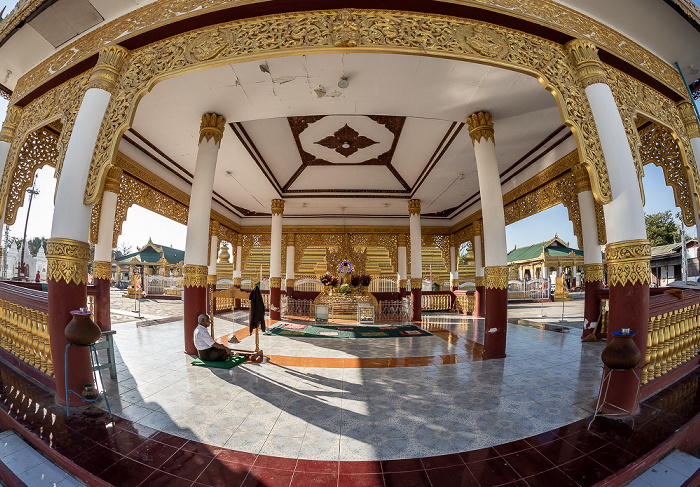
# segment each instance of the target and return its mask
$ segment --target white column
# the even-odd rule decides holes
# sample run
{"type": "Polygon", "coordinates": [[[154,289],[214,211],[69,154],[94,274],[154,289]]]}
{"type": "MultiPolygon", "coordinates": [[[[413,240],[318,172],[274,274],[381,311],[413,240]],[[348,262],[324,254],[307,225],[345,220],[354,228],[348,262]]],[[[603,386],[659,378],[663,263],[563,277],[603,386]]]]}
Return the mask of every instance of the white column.
{"type": "Polygon", "coordinates": [[[272,203],[271,236],[270,265],[270,278],[281,278],[281,257],[282,235],[282,224],[284,204],[284,200],[274,199],[272,203]]]}
{"type": "MultiPolygon", "coordinates": [[[[684,124],[689,137],[692,151],[698,171],[700,173],[700,126],[694,109],[690,102],[686,101],[680,101],[677,105],[681,118],[684,124]]],[[[700,202],[696,201],[695,195],[693,195],[694,211],[694,217],[696,225],[696,229],[700,229],[700,219],[698,215],[700,208],[700,202]]],[[[688,179],[693,183],[689,175],[688,179]]],[[[699,192],[700,188],[695,188],[699,192]]]]}
{"type": "Polygon", "coordinates": [[[209,228],[214,177],[220,143],[223,135],[225,121],[222,116],[213,113],[203,115],[200,130],[200,140],[191,193],[187,227],[185,257],[184,261],[185,265],[192,265],[207,266],[209,228]]]}
{"type": "Polygon", "coordinates": [[[236,278],[240,279],[242,275],[241,271],[242,261],[242,245],[238,244],[236,248],[236,253],[235,268],[233,272],[233,277],[236,278]]]}
{"type": "Polygon", "coordinates": [[[8,107],[5,120],[0,131],[0,174],[3,173],[7,158],[15,132],[20,120],[22,112],[22,108],[14,106],[8,107]]]}
{"type": "Polygon", "coordinates": [[[483,263],[482,250],[481,235],[474,235],[473,240],[473,249],[475,261],[475,275],[478,279],[478,277],[484,277],[484,268],[483,263]]]}
{"type": "Polygon", "coordinates": [[[119,188],[122,170],[116,166],[109,169],[103,192],[98,230],[98,239],[95,245],[94,256],[94,261],[112,262],[112,250],[114,226],[114,221],[117,203],[119,188]]]}
{"type": "Polygon", "coordinates": [[[215,234],[211,236],[210,243],[209,263],[208,268],[208,276],[216,276],[217,272],[218,248],[218,235],[215,234]]]}
{"type": "Polygon", "coordinates": [[[586,190],[578,193],[579,206],[581,219],[581,229],[583,238],[584,264],[602,264],[602,257],[601,248],[599,241],[594,202],[592,191],[586,190]]]}
{"type": "Polygon", "coordinates": [[[422,257],[421,253],[422,247],[420,214],[420,200],[409,200],[409,224],[411,251],[411,278],[413,282],[416,279],[422,279],[422,257]]]}
{"type": "Polygon", "coordinates": [[[405,246],[399,246],[397,250],[398,250],[397,259],[398,257],[398,269],[397,276],[399,280],[403,280],[407,279],[407,252],[405,246]]]}
{"type": "Polygon", "coordinates": [[[454,281],[459,279],[458,275],[458,271],[456,253],[456,249],[453,245],[450,248],[450,281],[454,281]]]}
{"type": "Polygon", "coordinates": [[[478,174],[483,220],[483,233],[485,244],[485,267],[502,266],[507,265],[507,254],[504,210],[501,186],[495,149],[493,126],[490,113],[479,112],[471,115],[468,119],[469,130],[473,142],[478,174]]]}
{"type": "Polygon", "coordinates": [[[295,245],[289,245],[289,242],[286,248],[286,261],[285,280],[294,280],[295,278],[295,245]]]}

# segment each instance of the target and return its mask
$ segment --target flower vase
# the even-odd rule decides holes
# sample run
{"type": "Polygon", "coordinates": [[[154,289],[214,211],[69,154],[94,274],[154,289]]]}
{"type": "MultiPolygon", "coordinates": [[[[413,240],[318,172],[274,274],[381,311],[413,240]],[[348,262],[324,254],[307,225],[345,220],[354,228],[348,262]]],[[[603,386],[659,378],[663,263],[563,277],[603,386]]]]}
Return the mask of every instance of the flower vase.
{"type": "Polygon", "coordinates": [[[91,345],[98,341],[101,335],[101,330],[97,324],[90,318],[93,312],[82,309],[69,312],[73,315],[72,320],[68,323],[64,331],[65,336],[68,341],[76,345],[86,346],[91,345]]]}
{"type": "Polygon", "coordinates": [[[610,369],[632,369],[639,363],[642,357],[639,349],[632,339],[637,332],[631,331],[624,333],[621,331],[614,331],[612,334],[614,338],[606,346],[601,355],[602,362],[610,369]]]}

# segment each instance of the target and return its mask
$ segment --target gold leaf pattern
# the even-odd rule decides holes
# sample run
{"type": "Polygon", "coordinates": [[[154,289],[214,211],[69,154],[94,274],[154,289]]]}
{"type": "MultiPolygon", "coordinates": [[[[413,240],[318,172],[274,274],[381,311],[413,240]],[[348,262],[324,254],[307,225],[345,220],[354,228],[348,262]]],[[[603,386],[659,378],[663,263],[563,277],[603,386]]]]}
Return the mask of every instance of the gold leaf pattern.
{"type": "Polygon", "coordinates": [[[208,271],[207,266],[187,264],[183,266],[183,287],[206,287],[207,283],[208,271]]]}
{"type": "Polygon", "coordinates": [[[112,262],[97,261],[93,261],[92,268],[93,278],[96,279],[111,280],[111,276],[112,262]]]}
{"type": "Polygon", "coordinates": [[[55,238],[50,238],[47,243],[47,281],[59,282],[62,280],[68,283],[83,284],[87,284],[88,268],[88,262],[90,258],[90,248],[88,243],[69,239],[55,238]]]}
{"type": "Polygon", "coordinates": [[[583,268],[584,278],[584,282],[602,282],[604,279],[604,264],[601,263],[597,264],[584,264],[583,268]]]}
{"type": "Polygon", "coordinates": [[[638,284],[642,285],[651,283],[651,271],[650,264],[651,254],[649,241],[645,239],[638,239],[613,243],[606,246],[605,256],[608,274],[608,282],[609,286],[623,286],[627,284],[638,284]]]}
{"type": "Polygon", "coordinates": [[[486,289],[494,289],[503,290],[508,288],[508,273],[509,269],[507,265],[505,266],[492,266],[484,268],[484,280],[486,289]]]}

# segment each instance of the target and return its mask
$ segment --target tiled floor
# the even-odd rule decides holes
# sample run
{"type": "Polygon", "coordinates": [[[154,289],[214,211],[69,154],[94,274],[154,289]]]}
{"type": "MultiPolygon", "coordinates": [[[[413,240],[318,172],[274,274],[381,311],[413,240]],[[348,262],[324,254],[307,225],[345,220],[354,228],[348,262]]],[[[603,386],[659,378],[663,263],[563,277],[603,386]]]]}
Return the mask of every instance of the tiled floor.
{"type": "MultiPolygon", "coordinates": [[[[191,358],[183,353],[182,322],[141,327],[131,324],[115,325],[119,365],[118,382],[105,381],[115,419],[112,423],[101,409],[89,408],[66,419],[64,410],[53,405],[52,395],[4,368],[0,372],[3,387],[0,407],[73,462],[115,485],[183,485],[422,486],[593,485],[649,451],[700,411],[699,371],[645,402],[635,424],[599,419],[586,431],[600,377],[599,358],[603,343],[581,344],[578,333],[565,334],[516,325],[508,326],[507,358],[487,361],[469,360],[475,343],[483,343],[483,321],[452,315],[427,315],[422,326],[439,334],[427,337],[358,339],[305,339],[261,335],[261,345],[266,355],[304,358],[298,365],[276,363],[274,358],[261,365],[244,364],[231,370],[191,367],[191,358]],[[347,367],[344,360],[375,359],[386,361],[430,356],[426,363],[419,361],[398,366],[347,367]],[[459,363],[444,363],[442,356],[461,356],[459,363]]],[[[244,325],[216,319],[217,335],[231,333],[244,325]]],[[[237,347],[252,348],[252,338],[246,338],[237,347]]]]}

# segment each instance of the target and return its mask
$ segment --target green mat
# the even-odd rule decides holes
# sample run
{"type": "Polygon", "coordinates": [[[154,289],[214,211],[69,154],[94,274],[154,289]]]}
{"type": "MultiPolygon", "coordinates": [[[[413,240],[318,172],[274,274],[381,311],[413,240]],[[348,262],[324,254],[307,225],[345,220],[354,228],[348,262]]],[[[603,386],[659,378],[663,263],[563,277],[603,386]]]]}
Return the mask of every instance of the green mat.
{"type": "Polygon", "coordinates": [[[247,356],[237,356],[239,357],[230,356],[227,361],[204,361],[199,358],[194,359],[190,365],[197,366],[201,366],[227,369],[232,368],[246,361],[247,356]]]}
{"type": "Polygon", "coordinates": [[[389,325],[367,326],[339,325],[338,326],[285,323],[270,329],[263,334],[268,335],[291,336],[310,338],[379,338],[400,337],[423,336],[431,336],[432,334],[414,325],[389,325]]]}

